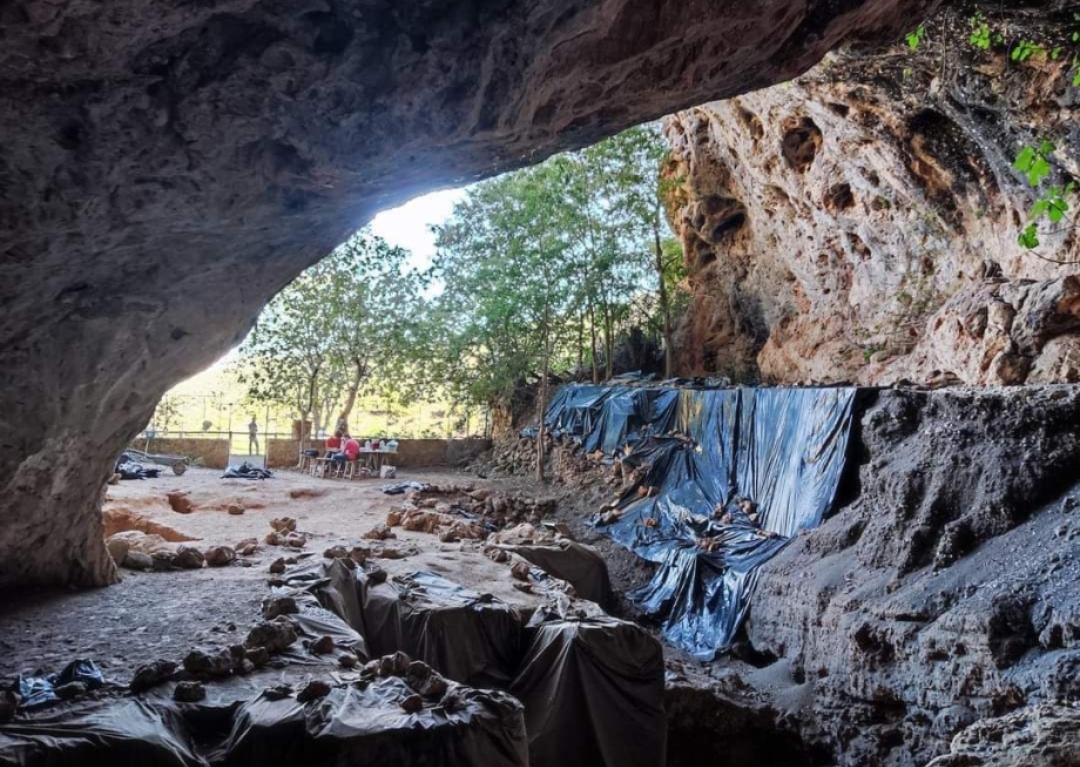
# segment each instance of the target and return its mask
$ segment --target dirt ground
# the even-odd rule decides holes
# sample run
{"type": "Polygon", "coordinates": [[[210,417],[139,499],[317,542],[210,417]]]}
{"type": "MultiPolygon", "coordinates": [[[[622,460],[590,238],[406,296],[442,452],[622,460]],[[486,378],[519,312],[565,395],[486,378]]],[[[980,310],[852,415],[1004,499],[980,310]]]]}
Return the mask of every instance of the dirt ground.
{"type": "MultiPolygon", "coordinates": [[[[190,543],[203,550],[214,545],[233,545],[246,538],[260,539],[260,549],[250,560],[252,565],[168,572],[143,572],[121,569],[121,584],[92,591],[24,591],[0,596],[0,684],[19,674],[57,671],[76,657],[95,660],[109,681],[126,684],[137,666],[158,658],[178,660],[195,647],[239,643],[258,616],[260,604],[268,592],[267,569],[276,558],[297,555],[297,550],[262,545],[273,517],[295,517],[298,529],[309,536],[304,551],[320,558],[324,550],[339,543],[350,547],[361,542],[363,534],[386,519],[387,512],[402,499],[382,493],[386,480],[347,481],[315,478],[283,470],[267,481],[221,479],[219,470],[193,468],[182,476],[164,475],[157,479],[125,481],[110,487],[104,509],[127,509],[197,540],[190,543]],[[184,490],[196,507],[191,514],[179,514],[168,505],[167,493],[184,490]],[[246,507],[243,515],[230,515],[227,510],[232,503],[246,507]]],[[[527,610],[539,604],[542,598],[514,590],[508,565],[495,563],[482,554],[478,542],[441,543],[436,536],[396,528],[397,544],[417,551],[399,560],[380,559],[377,563],[392,576],[428,570],[527,610]]],[[[465,483],[538,497],[551,497],[556,492],[521,479],[480,480],[456,471],[400,471],[397,481],[418,481],[438,484],[465,483]]]]}

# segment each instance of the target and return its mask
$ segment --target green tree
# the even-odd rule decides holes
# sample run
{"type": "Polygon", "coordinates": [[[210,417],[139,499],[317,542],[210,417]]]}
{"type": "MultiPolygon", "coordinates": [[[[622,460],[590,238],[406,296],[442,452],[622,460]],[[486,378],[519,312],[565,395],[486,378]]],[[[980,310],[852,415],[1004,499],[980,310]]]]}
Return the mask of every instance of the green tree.
{"type": "Polygon", "coordinates": [[[336,426],[329,421],[337,410],[337,424],[346,424],[361,388],[373,379],[392,379],[399,373],[410,338],[412,320],[424,283],[421,275],[405,266],[408,254],[363,230],[292,282],[267,306],[241,349],[239,377],[252,401],[280,404],[296,410],[303,425],[314,420],[315,431],[336,426]]]}

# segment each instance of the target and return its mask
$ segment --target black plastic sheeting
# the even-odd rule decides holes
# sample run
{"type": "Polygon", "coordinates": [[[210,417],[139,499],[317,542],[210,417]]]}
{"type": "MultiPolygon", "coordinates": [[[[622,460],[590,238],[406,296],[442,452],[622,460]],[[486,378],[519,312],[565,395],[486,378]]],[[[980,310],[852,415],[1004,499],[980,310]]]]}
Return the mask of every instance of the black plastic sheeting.
{"type": "Polygon", "coordinates": [[[357,581],[364,636],[373,657],[401,651],[416,660],[421,660],[451,679],[471,686],[506,688],[515,674],[524,652],[522,632],[523,621],[515,609],[494,597],[473,591],[433,573],[417,572],[406,578],[396,578],[374,586],[362,574],[357,581]]]}
{"type": "Polygon", "coordinates": [[[451,687],[453,707],[439,702],[408,714],[400,704],[415,693],[400,678],[392,677],[357,686],[338,685],[325,697],[302,705],[293,698],[270,700],[264,692],[228,706],[178,704],[164,699],[115,698],[53,709],[0,726],[0,765],[18,767],[247,767],[339,767],[343,765],[393,765],[397,767],[525,767],[529,764],[522,705],[506,693],[451,687]]]}
{"type": "Polygon", "coordinates": [[[407,714],[400,703],[415,693],[399,678],[391,677],[362,687],[338,687],[316,703],[302,704],[293,699],[273,701],[263,695],[239,708],[229,738],[210,759],[211,764],[226,767],[274,767],[368,765],[435,767],[469,765],[476,767],[527,767],[528,760],[521,705],[506,693],[461,689],[453,708],[442,705],[407,714]]]}
{"type": "Polygon", "coordinates": [[[759,567],[801,531],[817,528],[834,499],[845,462],[855,390],[850,388],[687,390],[638,387],[585,385],[560,388],[544,417],[553,436],[574,439],[587,453],[602,452],[639,476],[617,501],[617,519],[598,517],[597,529],[659,567],[650,584],[628,595],[649,614],[662,616],[665,639],[704,660],[729,647],[748,610],[759,567]],[[753,518],[737,501],[752,501],[753,518]]]}
{"type": "Polygon", "coordinates": [[[664,660],[658,641],[638,627],[595,610],[580,616],[566,610],[537,610],[526,629],[530,646],[509,692],[524,704],[531,763],[536,767],[570,765],[620,767],[661,767],[665,763],[667,720],[663,706],[664,684],[664,660]]]}

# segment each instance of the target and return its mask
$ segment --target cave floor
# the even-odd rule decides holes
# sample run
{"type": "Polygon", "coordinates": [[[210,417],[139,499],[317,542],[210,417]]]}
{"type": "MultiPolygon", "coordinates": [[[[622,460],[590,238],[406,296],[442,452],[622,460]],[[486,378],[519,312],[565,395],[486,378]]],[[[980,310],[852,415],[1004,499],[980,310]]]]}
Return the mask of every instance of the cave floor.
{"type": "MultiPolygon", "coordinates": [[[[7,682],[20,673],[55,672],[75,658],[93,659],[108,680],[126,684],[137,667],[159,658],[178,660],[194,648],[238,643],[258,617],[261,600],[268,595],[268,566],[277,559],[307,552],[318,556],[330,546],[363,544],[362,534],[386,520],[387,511],[402,499],[380,492],[388,480],[322,480],[292,471],[280,471],[269,481],[222,479],[218,470],[193,468],[180,477],[169,474],[156,479],[125,481],[109,487],[104,510],[127,510],[195,539],[189,544],[203,550],[215,545],[231,545],[250,537],[261,541],[250,565],[148,573],[121,568],[121,584],[89,591],[23,590],[2,595],[0,617],[0,680],[7,682]],[[264,545],[261,539],[271,530],[270,519],[285,516],[296,518],[298,529],[309,536],[303,551],[264,545]],[[187,515],[173,511],[167,500],[168,492],[185,490],[196,509],[187,515]],[[229,515],[227,507],[238,502],[247,509],[243,515],[229,515]]],[[[478,542],[443,543],[434,535],[395,529],[396,545],[417,551],[400,559],[375,560],[391,576],[428,570],[527,610],[539,604],[543,598],[514,589],[508,566],[491,561],[481,553],[478,542]]],[[[529,495],[543,496],[545,488],[520,479],[482,480],[449,470],[399,470],[397,481],[470,484],[529,495]]]]}

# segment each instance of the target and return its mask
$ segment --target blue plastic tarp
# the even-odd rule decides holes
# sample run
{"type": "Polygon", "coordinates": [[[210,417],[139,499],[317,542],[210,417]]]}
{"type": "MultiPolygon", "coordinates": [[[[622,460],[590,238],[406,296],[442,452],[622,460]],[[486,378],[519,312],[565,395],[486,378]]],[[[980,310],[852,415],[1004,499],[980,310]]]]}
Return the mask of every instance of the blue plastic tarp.
{"type": "Polygon", "coordinates": [[[801,531],[818,527],[834,499],[846,458],[855,389],[844,388],[690,390],[592,385],[562,387],[545,415],[545,423],[555,436],[576,440],[587,453],[600,451],[635,471],[636,480],[625,489],[613,514],[599,515],[596,524],[602,532],[659,567],[652,581],[629,595],[648,613],[662,617],[665,639],[704,660],[729,647],[748,610],[759,567],[801,531]]]}

